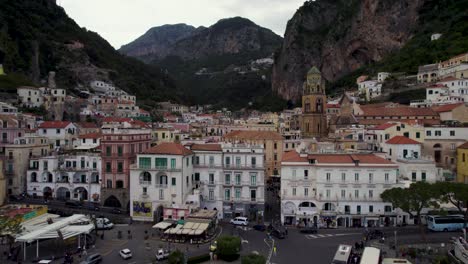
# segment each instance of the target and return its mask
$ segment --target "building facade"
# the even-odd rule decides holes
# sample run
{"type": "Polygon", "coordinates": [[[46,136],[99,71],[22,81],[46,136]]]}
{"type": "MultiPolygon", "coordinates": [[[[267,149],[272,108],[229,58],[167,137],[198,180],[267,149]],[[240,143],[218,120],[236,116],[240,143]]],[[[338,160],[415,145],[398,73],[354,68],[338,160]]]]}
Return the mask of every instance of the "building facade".
{"type": "Polygon", "coordinates": [[[320,72],[316,67],[312,67],[307,74],[307,79],[303,86],[302,106],[301,127],[302,137],[326,137],[328,129],[327,127],[326,106],[325,81],[320,72]]]}

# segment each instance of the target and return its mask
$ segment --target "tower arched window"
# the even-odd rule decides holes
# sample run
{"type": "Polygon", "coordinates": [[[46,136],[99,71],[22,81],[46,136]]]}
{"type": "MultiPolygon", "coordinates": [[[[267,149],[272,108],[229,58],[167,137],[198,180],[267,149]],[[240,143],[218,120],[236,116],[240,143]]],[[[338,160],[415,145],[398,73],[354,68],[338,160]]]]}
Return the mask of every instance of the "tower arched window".
{"type": "Polygon", "coordinates": [[[323,103],[321,98],[318,98],[316,101],[316,108],[317,112],[322,113],[323,111],[323,103]]]}
{"type": "Polygon", "coordinates": [[[309,99],[306,99],[305,102],[305,112],[310,112],[310,103],[309,99]]]}

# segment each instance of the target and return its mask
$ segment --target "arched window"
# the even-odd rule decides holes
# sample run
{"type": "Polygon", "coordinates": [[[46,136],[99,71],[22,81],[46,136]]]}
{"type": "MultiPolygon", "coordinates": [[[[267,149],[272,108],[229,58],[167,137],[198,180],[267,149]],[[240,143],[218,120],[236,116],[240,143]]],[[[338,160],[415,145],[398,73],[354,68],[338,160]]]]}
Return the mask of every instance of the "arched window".
{"type": "Polygon", "coordinates": [[[165,175],[161,175],[160,177],[159,175],[159,185],[164,186],[162,185],[167,185],[168,179],[169,178],[165,175]]]}
{"type": "Polygon", "coordinates": [[[323,109],[323,103],[322,98],[318,98],[316,101],[316,108],[317,112],[322,113],[323,109]]]}
{"type": "Polygon", "coordinates": [[[32,172],[31,175],[31,182],[37,182],[37,176],[36,172],[32,172]]]}
{"type": "Polygon", "coordinates": [[[151,182],[151,174],[147,171],[145,171],[141,173],[140,176],[140,183],[143,182],[151,182]]]}
{"type": "Polygon", "coordinates": [[[309,99],[306,99],[305,102],[305,112],[310,112],[310,103],[309,99]]]}

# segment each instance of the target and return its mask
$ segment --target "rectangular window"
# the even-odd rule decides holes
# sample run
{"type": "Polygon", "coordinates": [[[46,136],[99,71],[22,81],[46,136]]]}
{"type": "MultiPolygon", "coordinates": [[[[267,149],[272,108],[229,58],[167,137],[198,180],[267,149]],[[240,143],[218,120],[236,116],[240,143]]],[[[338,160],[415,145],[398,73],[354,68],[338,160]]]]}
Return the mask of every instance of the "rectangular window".
{"type": "Polygon", "coordinates": [[[230,183],[230,176],[232,175],[228,174],[225,174],[225,184],[229,185],[230,183]]]}
{"type": "Polygon", "coordinates": [[[359,198],[359,190],[355,190],[355,195],[354,193],[355,198],[359,198]]]}
{"type": "Polygon", "coordinates": [[[455,150],[456,148],[456,144],[455,143],[451,143],[450,148],[451,150],[455,150]]]}
{"type": "Polygon", "coordinates": [[[224,196],[225,200],[229,201],[230,199],[231,201],[231,190],[229,189],[225,189],[224,196]]]}
{"type": "Polygon", "coordinates": [[[345,198],[346,196],[346,190],[341,190],[341,198],[345,198]]]}
{"type": "Polygon", "coordinates": [[[308,188],[304,188],[304,196],[307,197],[309,192],[308,193],[308,188]]]}
{"type": "Polygon", "coordinates": [[[60,134],[61,130],[62,129],[56,129],[56,134],[60,134]]]}
{"type": "Polygon", "coordinates": [[[175,158],[171,158],[171,169],[175,169],[176,167],[176,159],[175,158]]]}
{"type": "Polygon", "coordinates": [[[112,180],[107,180],[106,184],[107,182],[106,187],[108,188],[112,188],[112,180]]]}
{"type": "Polygon", "coordinates": [[[328,188],[326,191],[326,198],[330,198],[331,192],[328,188]]]}
{"type": "Polygon", "coordinates": [[[416,132],[416,138],[418,138],[419,140],[420,136],[420,132],[416,132]]]}
{"type": "Polygon", "coordinates": [[[44,170],[48,170],[48,163],[49,162],[45,161],[43,163],[44,170]]]}
{"type": "Polygon", "coordinates": [[[93,169],[96,169],[97,167],[97,162],[93,162],[93,169]]]}
{"type": "Polygon", "coordinates": [[[326,173],[326,181],[329,182],[330,182],[331,178],[331,173],[326,173]]]}
{"type": "Polygon", "coordinates": [[[253,172],[250,176],[251,182],[249,183],[253,186],[256,186],[257,184],[257,175],[254,173],[253,172]]]}
{"type": "Polygon", "coordinates": [[[293,188],[292,191],[292,195],[295,196],[296,196],[296,188],[293,188]]]}
{"type": "Polygon", "coordinates": [[[230,167],[230,157],[225,157],[225,163],[226,167],[230,167]]]}
{"type": "Polygon", "coordinates": [[[214,184],[214,175],[215,174],[211,173],[209,175],[209,184],[214,184]]]}
{"type": "Polygon", "coordinates": [[[421,175],[421,179],[422,181],[426,181],[426,172],[422,172],[421,175]]]}
{"type": "Polygon", "coordinates": [[[186,167],[190,166],[189,165],[189,158],[186,158],[186,167]]]}
{"type": "Polygon", "coordinates": [[[111,146],[106,146],[106,156],[109,156],[107,157],[111,156],[111,146]]]}
{"type": "Polygon", "coordinates": [[[118,146],[117,148],[118,152],[118,156],[120,157],[123,156],[123,146],[118,146]]]}
{"type": "Polygon", "coordinates": [[[450,131],[450,136],[455,136],[455,131],[453,130],[450,131]]]}
{"type": "Polygon", "coordinates": [[[355,173],[355,182],[359,182],[359,173],[355,173]]]}
{"type": "Polygon", "coordinates": [[[214,189],[209,189],[209,200],[213,201],[214,199],[214,189]]]}
{"type": "Polygon", "coordinates": [[[241,189],[240,188],[236,188],[235,191],[235,198],[236,200],[240,200],[241,198],[241,189]]]}
{"type": "Polygon", "coordinates": [[[278,154],[274,154],[274,161],[277,161],[278,160],[277,155],[278,154]]]}
{"type": "Polygon", "coordinates": [[[146,195],[147,193],[147,187],[143,187],[142,190],[143,195],[146,195]]]}
{"type": "Polygon", "coordinates": [[[107,173],[111,173],[111,162],[106,162],[106,171],[107,173]]]}
{"type": "Polygon", "coordinates": [[[341,176],[342,183],[343,182],[347,181],[346,180],[346,173],[342,173],[341,176]]]}
{"type": "Polygon", "coordinates": [[[292,171],[292,179],[295,179],[296,177],[296,171],[294,168],[292,171]]]}
{"type": "Polygon", "coordinates": [[[437,130],[435,132],[435,136],[441,136],[441,131],[437,130]]]}
{"type": "Polygon", "coordinates": [[[274,148],[276,151],[277,147],[277,143],[274,143],[274,148]]]}
{"type": "Polygon", "coordinates": [[[256,200],[256,191],[255,189],[251,189],[250,192],[250,194],[251,202],[255,202],[256,200]]]}
{"type": "Polygon", "coordinates": [[[384,212],[391,212],[392,211],[392,207],[388,205],[387,204],[384,208],[384,212]]]}
{"type": "Polygon", "coordinates": [[[209,165],[210,167],[214,166],[214,156],[209,156],[209,165]]]}
{"type": "Polygon", "coordinates": [[[235,162],[236,162],[236,166],[238,169],[241,165],[241,158],[240,157],[236,157],[235,162]]]}
{"type": "Polygon", "coordinates": [[[172,186],[176,186],[176,179],[177,178],[173,177],[171,179],[172,183],[171,181],[172,185],[172,186]]]}
{"type": "Polygon", "coordinates": [[[369,173],[369,183],[372,183],[373,181],[373,173],[369,173]]]}
{"type": "Polygon", "coordinates": [[[256,166],[256,157],[251,157],[251,162],[252,168],[255,168],[256,166]]]}
{"type": "Polygon", "coordinates": [[[415,182],[416,181],[417,173],[416,172],[412,172],[412,181],[415,182]]]}
{"type": "Polygon", "coordinates": [[[118,162],[117,167],[117,172],[122,173],[123,171],[123,162],[118,162]]]}
{"type": "Polygon", "coordinates": [[[308,170],[304,170],[304,179],[307,180],[308,178],[308,170]]]}
{"type": "Polygon", "coordinates": [[[426,136],[431,136],[431,131],[429,130],[426,131],[426,136]]]}
{"type": "Polygon", "coordinates": [[[159,189],[159,198],[160,200],[164,200],[164,189],[159,189]]]}
{"type": "Polygon", "coordinates": [[[241,174],[235,174],[235,184],[237,185],[241,185],[241,174]]]}
{"type": "Polygon", "coordinates": [[[167,169],[167,158],[155,158],[155,165],[157,169],[167,169]]]}
{"type": "Polygon", "coordinates": [[[359,205],[358,204],[356,208],[357,214],[360,214],[361,212],[361,206],[359,205]]]}
{"type": "Polygon", "coordinates": [[[389,181],[389,173],[385,173],[385,182],[388,183],[389,181]]]}
{"type": "Polygon", "coordinates": [[[372,199],[373,197],[373,190],[369,190],[369,198],[372,199]]]}
{"type": "Polygon", "coordinates": [[[369,205],[369,213],[373,213],[373,205],[369,205]]]}
{"type": "Polygon", "coordinates": [[[151,158],[147,157],[140,157],[139,160],[139,168],[142,169],[150,169],[151,167],[151,158]]]}

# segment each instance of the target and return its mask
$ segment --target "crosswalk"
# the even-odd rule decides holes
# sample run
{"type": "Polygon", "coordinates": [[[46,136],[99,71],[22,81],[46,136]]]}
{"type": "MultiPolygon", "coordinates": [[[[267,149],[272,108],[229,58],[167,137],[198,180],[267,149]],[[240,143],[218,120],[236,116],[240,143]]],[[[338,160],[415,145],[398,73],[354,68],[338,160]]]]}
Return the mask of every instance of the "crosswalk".
{"type": "Polygon", "coordinates": [[[304,236],[308,239],[316,239],[332,237],[336,237],[343,236],[352,235],[361,234],[359,233],[342,233],[338,234],[312,234],[306,235],[304,236]]]}

